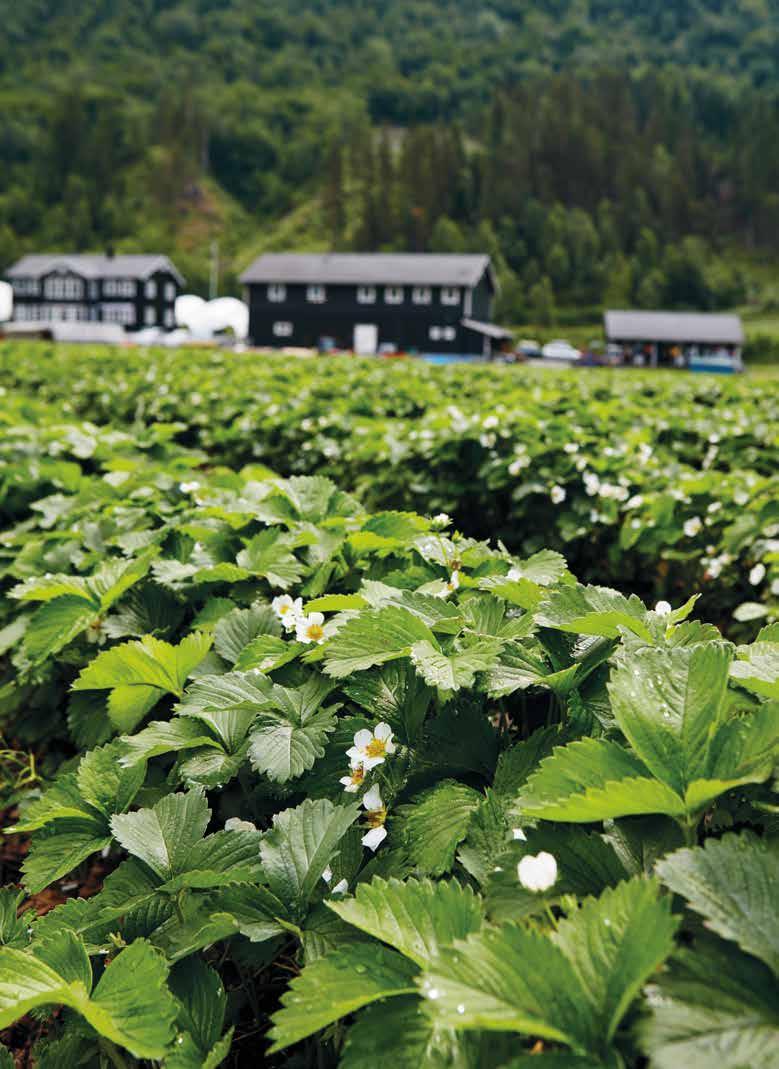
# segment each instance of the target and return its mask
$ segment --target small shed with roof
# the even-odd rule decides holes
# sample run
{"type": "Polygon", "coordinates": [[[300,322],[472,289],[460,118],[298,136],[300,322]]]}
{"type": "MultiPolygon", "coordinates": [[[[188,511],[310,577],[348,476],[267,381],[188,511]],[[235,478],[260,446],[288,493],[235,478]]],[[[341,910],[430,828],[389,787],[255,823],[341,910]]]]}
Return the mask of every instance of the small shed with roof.
{"type": "Polygon", "coordinates": [[[610,354],[625,363],[652,366],[686,367],[693,370],[732,371],[741,369],[744,332],[739,315],[698,312],[622,311],[609,310],[604,315],[605,332],[610,354]]]}

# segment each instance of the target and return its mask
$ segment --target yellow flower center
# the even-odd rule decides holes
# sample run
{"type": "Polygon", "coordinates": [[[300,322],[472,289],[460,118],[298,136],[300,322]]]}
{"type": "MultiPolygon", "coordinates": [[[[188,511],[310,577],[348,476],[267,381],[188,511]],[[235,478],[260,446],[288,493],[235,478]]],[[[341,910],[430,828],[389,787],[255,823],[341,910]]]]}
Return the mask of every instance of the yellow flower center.
{"type": "Polygon", "coordinates": [[[377,757],[384,756],[386,751],[386,745],[384,741],[374,737],[366,748],[366,754],[370,757],[377,757]]]}
{"type": "Polygon", "coordinates": [[[362,766],[359,766],[351,771],[351,779],[352,783],[358,785],[362,783],[364,779],[365,774],[364,770],[362,766]]]}
{"type": "Polygon", "coordinates": [[[367,812],[366,817],[369,827],[374,828],[383,826],[386,820],[387,811],[385,807],[380,808],[382,809],[367,812]]]}
{"type": "Polygon", "coordinates": [[[282,615],[286,614],[290,609],[290,605],[284,604],[279,607],[279,614],[282,615]]]}
{"type": "Polygon", "coordinates": [[[307,630],[307,634],[310,639],[314,641],[319,641],[324,635],[324,630],[321,624],[310,624],[307,630]]]}

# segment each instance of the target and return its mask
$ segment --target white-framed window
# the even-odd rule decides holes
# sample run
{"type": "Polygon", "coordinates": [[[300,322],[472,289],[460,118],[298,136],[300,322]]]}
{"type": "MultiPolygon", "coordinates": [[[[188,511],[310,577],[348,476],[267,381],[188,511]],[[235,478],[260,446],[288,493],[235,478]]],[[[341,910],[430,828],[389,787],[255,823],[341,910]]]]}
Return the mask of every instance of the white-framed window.
{"type": "Polygon", "coordinates": [[[403,287],[393,286],[386,286],[384,292],[385,303],[397,305],[402,304],[404,300],[404,291],[403,287]]]}
{"type": "Polygon", "coordinates": [[[31,319],[57,322],[66,321],[83,321],[88,319],[88,309],[87,305],[69,304],[57,304],[53,303],[35,307],[35,313],[27,316],[31,319]]]}
{"type": "Polygon", "coordinates": [[[176,290],[175,283],[169,281],[165,283],[165,301],[171,302],[175,300],[176,296],[176,290]]]}
{"type": "Polygon", "coordinates": [[[326,289],[324,285],[315,284],[307,286],[307,300],[311,303],[324,303],[326,300],[326,289]]]}
{"type": "Polygon", "coordinates": [[[110,304],[102,304],[102,322],[116,323],[127,325],[135,322],[135,306],[131,303],[121,302],[110,304]]]}
{"type": "Polygon", "coordinates": [[[456,337],[456,328],[453,326],[431,326],[429,329],[429,336],[432,341],[453,341],[456,337]]]}
{"type": "Polygon", "coordinates": [[[278,321],[273,324],[273,334],[277,337],[290,337],[293,332],[293,323],[286,321],[278,321]]]}
{"type": "Polygon", "coordinates": [[[175,320],[174,313],[173,309],[167,308],[164,313],[164,323],[165,327],[169,329],[173,328],[175,324],[175,320]]]}
{"type": "Polygon", "coordinates": [[[89,299],[92,301],[96,301],[99,297],[99,286],[98,282],[93,280],[88,283],[88,289],[89,299]]]}
{"type": "Polygon", "coordinates": [[[441,303],[445,305],[457,305],[460,303],[461,295],[461,290],[457,287],[442,287],[441,292],[441,303]]]}
{"type": "Polygon", "coordinates": [[[146,326],[152,326],[156,324],[156,308],[152,305],[147,305],[145,309],[144,317],[146,326]]]}
{"type": "Polygon", "coordinates": [[[268,285],[267,290],[267,296],[270,303],[280,303],[285,301],[286,297],[286,285],[278,283],[268,285]]]}
{"type": "Polygon", "coordinates": [[[420,286],[413,287],[412,296],[413,303],[420,305],[427,305],[431,304],[432,298],[432,292],[430,287],[420,286]]]}
{"type": "Polygon", "coordinates": [[[134,297],[136,293],[136,282],[132,279],[110,278],[103,279],[103,297],[134,297]]]}
{"type": "Polygon", "coordinates": [[[148,279],[145,284],[145,295],[146,299],[151,300],[155,299],[157,295],[157,284],[155,279],[148,279]]]}
{"type": "Polygon", "coordinates": [[[376,300],[376,287],[363,285],[357,288],[357,301],[361,304],[373,304],[376,300]]]}
{"type": "Polygon", "coordinates": [[[59,276],[55,275],[46,279],[44,283],[44,294],[47,298],[56,300],[69,299],[81,299],[84,294],[83,280],[77,277],[65,275],[59,276]]]}
{"type": "Polygon", "coordinates": [[[12,281],[12,287],[15,295],[26,296],[38,296],[39,288],[38,280],[33,278],[19,278],[12,281]]]}

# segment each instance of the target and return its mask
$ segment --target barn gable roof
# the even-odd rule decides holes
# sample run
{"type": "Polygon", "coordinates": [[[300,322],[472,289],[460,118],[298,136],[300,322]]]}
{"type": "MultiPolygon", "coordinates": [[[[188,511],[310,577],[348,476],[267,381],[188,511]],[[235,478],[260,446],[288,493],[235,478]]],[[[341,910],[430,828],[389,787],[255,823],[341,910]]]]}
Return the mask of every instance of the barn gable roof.
{"type": "Polygon", "coordinates": [[[392,253],[358,254],[301,254],[282,253],[263,255],[253,262],[239,280],[245,284],[278,283],[287,284],[402,285],[476,286],[486,272],[494,290],[496,285],[489,255],[483,254],[392,253]]]}
{"type": "Polygon", "coordinates": [[[744,344],[744,333],[740,317],[736,315],[723,314],[653,311],[619,311],[609,310],[604,315],[606,337],[613,341],[660,342],[687,344],[701,343],[705,344],[740,345],[744,344]]]}
{"type": "Polygon", "coordinates": [[[121,254],[110,256],[103,254],[49,254],[26,254],[5,273],[8,278],[30,277],[39,278],[57,269],[69,270],[83,277],[92,279],[105,278],[120,278],[145,279],[158,271],[169,271],[182,286],[185,281],[168,257],[160,254],[121,254]]]}

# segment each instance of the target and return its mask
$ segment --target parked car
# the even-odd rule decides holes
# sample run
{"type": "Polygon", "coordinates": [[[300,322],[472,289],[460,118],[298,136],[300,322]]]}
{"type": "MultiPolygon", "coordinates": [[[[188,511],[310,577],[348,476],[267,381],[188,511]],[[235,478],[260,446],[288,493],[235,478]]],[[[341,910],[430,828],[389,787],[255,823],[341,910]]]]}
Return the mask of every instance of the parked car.
{"type": "Polygon", "coordinates": [[[542,355],[541,345],[538,341],[530,339],[521,339],[517,346],[517,352],[528,358],[536,358],[542,355]]]}
{"type": "Polygon", "coordinates": [[[556,339],[551,341],[544,345],[541,351],[542,355],[545,359],[549,359],[569,361],[578,361],[581,356],[581,352],[566,340],[560,339],[556,339]]]}

